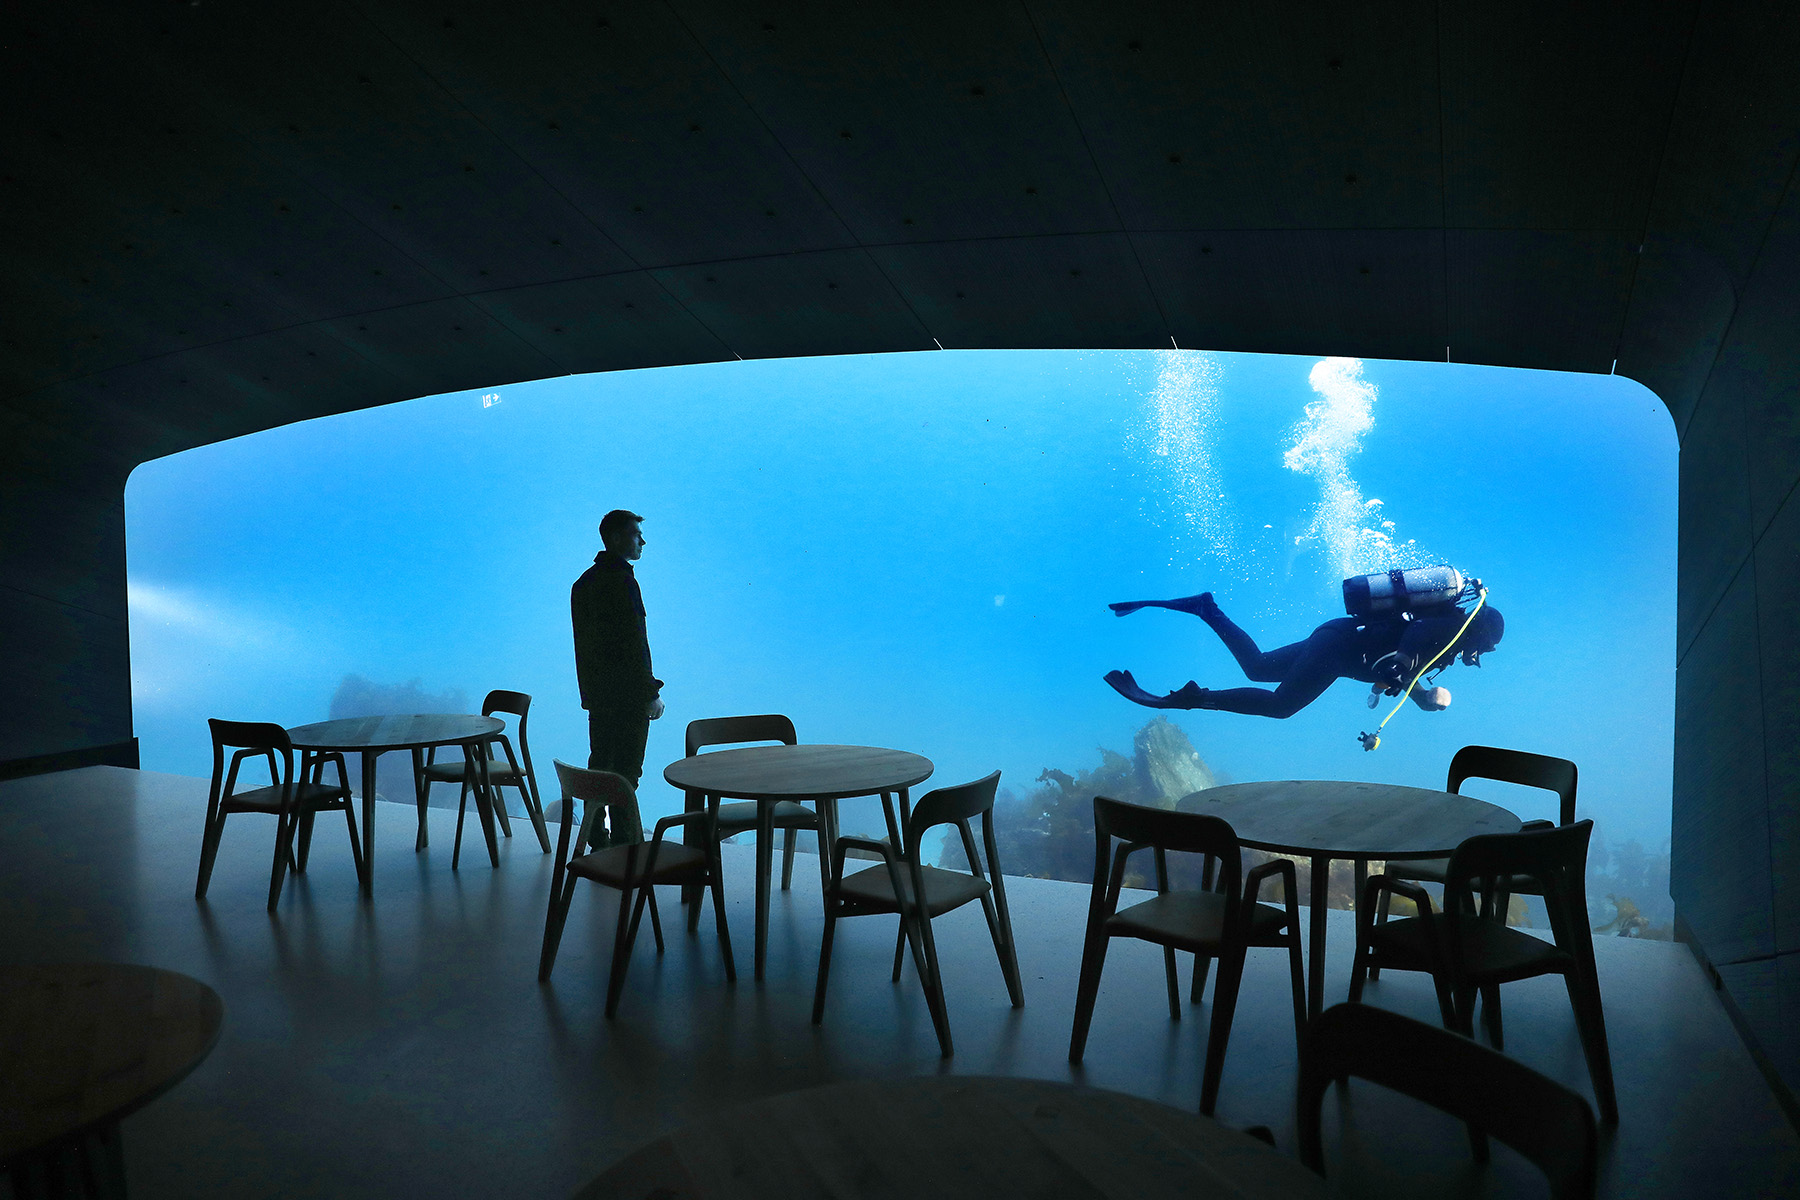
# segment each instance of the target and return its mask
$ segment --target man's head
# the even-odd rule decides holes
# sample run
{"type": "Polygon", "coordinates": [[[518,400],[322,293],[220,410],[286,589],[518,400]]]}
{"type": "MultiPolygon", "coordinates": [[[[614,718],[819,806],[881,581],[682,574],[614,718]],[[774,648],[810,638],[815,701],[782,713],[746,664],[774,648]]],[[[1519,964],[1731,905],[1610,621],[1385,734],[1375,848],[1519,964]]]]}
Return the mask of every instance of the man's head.
{"type": "Polygon", "coordinates": [[[1504,632],[1504,620],[1500,611],[1490,606],[1484,606],[1476,614],[1458,643],[1464,665],[1479,666],[1482,655],[1495,649],[1501,640],[1504,632]]]}
{"type": "Polygon", "coordinates": [[[631,511],[621,509],[608,512],[599,523],[599,533],[607,550],[612,551],[628,561],[634,561],[640,558],[645,542],[640,527],[643,517],[631,511]]]}

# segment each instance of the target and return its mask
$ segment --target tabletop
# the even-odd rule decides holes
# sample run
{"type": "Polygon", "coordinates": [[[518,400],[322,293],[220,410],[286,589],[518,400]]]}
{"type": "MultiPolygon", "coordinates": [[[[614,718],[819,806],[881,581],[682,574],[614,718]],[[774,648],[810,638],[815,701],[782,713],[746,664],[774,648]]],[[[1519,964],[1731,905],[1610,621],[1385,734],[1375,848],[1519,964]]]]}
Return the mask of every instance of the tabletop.
{"type": "Polygon", "coordinates": [[[0,966],[0,1161],[101,1123],[116,1120],[140,1108],[188,1075],[214,1047],[222,1026],[223,1004],[213,989],[185,975],[149,967],[106,963],[0,966]]]}
{"type": "Polygon", "coordinates": [[[292,728],[287,731],[292,744],[299,749],[348,751],[420,748],[478,740],[504,731],[504,722],[497,718],[464,714],[412,714],[368,716],[336,719],[292,728]]]}
{"type": "Polygon", "coordinates": [[[1447,856],[1463,839],[1480,834],[1519,832],[1521,820],[1505,809],[1476,798],[1427,789],[1381,783],[1312,780],[1255,782],[1225,785],[1190,795],[1182,808],[1227,819],[1245,845],[1276,852],[1362,859],[1394,859],[1447,856]]]}
{"type": "Polygon", "coordinates": [[[786,1200],[801,1195],[854,1198],[908,1195],[986,1200],[1011,1195],[1110,1197],[1325,1197],[1325,1181],[1264,1144],[1197,1114],[1131,1096],[1038,1080],[960,1076],[892,1080],[862,1080],[792,1092],[713,1112],[635,1152],[577,1193],[578,1200],[701,1200],[786,1200]]]}
{"type": "Polygon", "coordinates": [[[675,787],[724,797],[751,799],[852,797],[907,789],[929,777],[935,768],[930,759],[908,752],[875,747],[817,744],[746,747],[705,753],[671,763],[664,771],[665,780],[675,787]]]}

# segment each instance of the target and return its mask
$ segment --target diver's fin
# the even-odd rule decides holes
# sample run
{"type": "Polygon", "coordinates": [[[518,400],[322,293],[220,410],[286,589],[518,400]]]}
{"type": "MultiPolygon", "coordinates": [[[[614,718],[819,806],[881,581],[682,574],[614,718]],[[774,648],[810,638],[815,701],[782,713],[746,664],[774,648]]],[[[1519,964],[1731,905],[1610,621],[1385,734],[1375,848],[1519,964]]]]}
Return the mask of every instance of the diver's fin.
{"type": "Polygon", "coordinates": [[[1104,676],[1104,681],[1123,697],[1135,703],[1148,707],[1161,707],[1161,698],[1153,695],[1143,690],[1128,671],[1111,671],[1104,676]]]}
{"type": "Polygon", "coordinates": [[[1186,613],[1204,618],[1219,612],[1218,607],[1211,592],[1205,592],[1193,596],[1162,600],[1153,600],[1113,603],[1108,606],[1118,616],[1124,616],[1144,608],[1155,607],[1186,613]]]}

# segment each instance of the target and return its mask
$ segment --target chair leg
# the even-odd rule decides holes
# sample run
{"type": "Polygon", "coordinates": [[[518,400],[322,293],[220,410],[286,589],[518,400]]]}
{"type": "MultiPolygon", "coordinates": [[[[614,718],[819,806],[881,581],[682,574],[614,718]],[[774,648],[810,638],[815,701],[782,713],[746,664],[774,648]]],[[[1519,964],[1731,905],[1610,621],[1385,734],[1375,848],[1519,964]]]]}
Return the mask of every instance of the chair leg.
{"type": "Polygon", "coordinates": [[[1504,1051],[1500,989],[1498,984],[1487,984],[1480,989],[1483,1020],[1491,1043],[1494,1049],[1504,1051]]]}
{"type": "Polygon", "coordinates": [[[1098,928],[1090,927],[1084,945],[1069,1052],[1069,1061],[1076,1064],[1082,1060],[1110,938],[1098,928]]]}
{"type": "MultiPolygon", "coordinates": [[[[653,928],[659,924],[654,915],[654,888],[648,884],[638,889],[638,894],[633,910],[627,938],[628,943],[634,945],[643,914],[647,905],[651,908],[653,916],[652,920],[653,928]]],[[[662,954],[664,950],[660,937],[656,939],[657,953],[662,954]]]]}
{"type": "Polygon", "coordinates": [[[1175,952],[1172,947],[1164,946],[1163,953],[1167,1001],[1171,1020],[1178,1022],[1181,1018],[1181,1007],[1180,990],[1175,952]]]}
{"type": "Polygon", "coordinates": [[[1366,942],[1359,938],[1354,952],[1347,1000],[1352,1003],[1361,1002],[1366,980],[1375,978],[1375,971],[1369,967],[1369,949],[1366,942]]]}
{"type": "Polygon", "coordinates": [[[1451,1010],[1452,1018],[1455,1023],[1451,1028],[1467,1037],[1474,1038],[1473,1018],[1474,1000],[1477,992],[1475,988],[1465,985],[1448,988],[1451,1001],[1451,1010]]]}
{"type": "Polygon", "coordinates": [[[316,814],[316,810],[308,808],[299,813],[298,838],[298,846],[295,867],[296,872],[301,873],[305,872],[309,858],[311,842],[316,814]]]}
{"type": "Polygon", "coordinates": [[[812,1024],[817,1025],[822,1023],[837,917],[834,904],[828,895],[826,901],[826,908],[812,1015],[812,1024]]]}
{"type": "Polygon", "coordinates": [[[630,960],[631,944],[630,933],[634,927],[630,919],[632,909],[632,889],[628,887],[620,892],[618,916],[615,925],[615,938],[609,975],[605,1016],[609,1019],[614,1017],[621,995],[630,960]]]}
{"type": "Polygon", "coordinates": [[[203,831],[203,839],[195,892],[195,899],[203,899],[208,889],[221,838],[225,815],[221,814],[216,818],[208,820],[203,831]]]}
{"type": "MultiPolygon", "coordinates": [[[[1393,893],[1384,891],[1381,904],[1375,915],[1375,924],[1385,924],[1391,917],[1393,901],[1393,893]]],[[[1366,975],[1368,981],[1377,981],[1379,977],[1379,966],[1369,966],[1366,975]]],[[[1353,980],[1361,979],[1360,975],[1353,975],[1353,980]]]]}
{"type": "Polygon", "coordinates": [[[1205,986],[1209,975],[1212,963],[1212,956],[1196,954],[1193,967],[1193,977],[1190,990],[1189,1003],[1196,1006],[1202,1003],[1205,986]]]}
{"type": "Polygon", "coordinates": [[[647,888],[648,904],[656,947],[659,955],[664,953],[665,946],[655,894],[654,888],[647,888]]]}
{"type": "Polygon", "coordinates": [[[493,807],[503,835],[508,838],[513,837],[501,786],[494,785],[490,788],[493,801],[493,807]]]}
{"type": "MultiPolygon", "coordinates": [[[[554,880],[547,912],[544,939],[541,953],[538,978],[540,982],[547,982],[551,974],[569,909],[577,877],[571,874],[567,878],[554,880]]],[[[558,877],[562,874],[559,868],[558,877]]]]}
{"type": "Polygon", "coordinates": [[[267,907],[268,911],[275,912],[292,848],[294,829],[297,819],[296,814],[285,812],[278,814],[278,826],[267,907]]]}
{"type": "MultiPolygon", "coordinates": [[[[720,943],[727,981],[735,982],[735,968],[723,897],[722,870],[715,842],[713,858],[710,867],[710,887],[715,915],[717,933],[720,943]]],[[[690,908],[696,913],[700,907],[697,900],[690,908]]]]}
{"type": "Polygon", "coordinates": [[[1579,981],[1574,973],[1569,973],[1565,980],[1603,1123],[1616,1126],[1619,1118],[1602,1005],[1597,983],[1593,978],[1579,981]]]}
{"type": "Polygon", "coordinates": [[[534,774],[524,776],[529,789],[522,785],[521,791],[525,798],[525,803],[536,834],[544,853],[550,853],[552,848],[548,834],[542,805],[534,774]]]}
{"type": "Polygon", "coordinates": [[[367,864],[363,854],[353,804],[346,800],[343,809],[347,823],[354,867],[360,884],[366,879],[367,864]]]}
{"type": "Polygon", "coordinates": [[[1200,1102],[1200,1113],[1210,1117],[1214,1112],[1245,959],[1244,948],[1231,948],[1220,957],[1218,976],[1215,986],[1212,1018],[1208,1035],[1200,1102]]]}
{"type": "Polygon", "coordinates": [[[453,844],[452,870],[459,868],[460,850],[468,801],[471,790],[469,780],[465,777],[459,797],[458,813],[453,844]]]}
{"type": "Polygon", "coordinates": [[[1011,931],[1009,913],[1005,905],[1004,891],[998,885],[992,894],[980,898],[1012,1006],[1016,1008],[1024,1005],[1022,986],[1017,965],[1016,948],[1011,931]]]}
{"type": "Polygon", "coordinates": [[[790,891],[791,879],[796,851],[796,844],[797,832],[792,826],[785,830],[783,868],[781,886],[782,891],[790,891]]]}
{"type": "MultiPolygon", "coordinates": [[[[692,934],[697,932],[701,911],[701,901],[707,885],[701,885],[694,890],[691,900],[688,903],[686,923],[688,933],[692,934]]],[[[687,895],[688,888],[683,887],[683,895],[687,895]]],[[[715,841],[715,854],[717,844],[715,841]]]]}
{"type": "Polygon", "coordinates": [[[916,921],[920,926],[925,955],[925,964],[929,971],[929,977],[926,983],[927,997],[937,1032],[942,1058],[953,1057],[953,1045],[949,1023],[941,973],[937,957],[930,917],[922,910],[917,914],[916,921]]]}
{"type": "Polygon", "coordinates": [[[902,914],[897,930],[895,949],[891,977],[891,981],[897,983],[901,980],[902,965],[907,943],[908,932],[905,918],[902,914]]]}

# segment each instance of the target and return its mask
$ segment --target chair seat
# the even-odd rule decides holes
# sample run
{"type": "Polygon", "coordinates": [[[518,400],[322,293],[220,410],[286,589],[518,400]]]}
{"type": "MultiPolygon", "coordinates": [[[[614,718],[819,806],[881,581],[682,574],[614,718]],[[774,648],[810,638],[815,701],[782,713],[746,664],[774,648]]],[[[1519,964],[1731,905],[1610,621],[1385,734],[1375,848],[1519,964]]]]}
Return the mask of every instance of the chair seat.
{"type": "MultiPolygon", "coordinates": [[[[1433,919],[1441,933],[1447,925],[1453,937],[1459,939],[1466,973],[1473,982],[1499,982],[1572,967],[1573,957],[1553,943],[1487,919],[1462,919],[1438,913],[1433,919]]],[[[1376,957],[1372,964],[1386,968],[1401,966],[1410,969],[1429,970],[1432,958],[1422,918],[1395,919],[1372,927],[1369,944],[1376,957]]]]}
{"type": "MultiPolygon", "coordinates": [[[[934,918],[989,893],[992,887],[987,881],[968,874],[927,866],[922,868],[928,916],[934,918]]],[[[844,902],[864,908],[885,911],[900,911],[894,896],[892,881],[886,864],[865,869],[843,879],[838,888],[838,896],[844,902]]],[[[902,890],[908,905],[912,903],[912,884],[907,867],[902,866],[899,873],[902,890]]]]}
{"type": "MultiPolygon", "coordinates": [[[[721,804],[718,814],[718,834],[721,838],[757,829],[757,802],[750,801],[721,804]]],[[[817,828],[817,813],[801,804],[791,801],[777,801],[773,807],[773,827],[779,829],[791,828],[812,830],[817,828]]]]}
{"type": "MultiPolygon", "coordinates": [[[[1121,910],[1106,919],[1106,930],[1110,936],[1128,936],[1184,950],[1215,950],[1224,939],[1225,895],[1218,891],[1171,891],[1121,910]]],[[[1253,945],[1279,945],[1286,926],[1286,915],[1281,909],[1265,904],[1255,904],[1252,913],[1249,942],[1253,945]]]]}
{"type": "Polygon", "coordinates": [[[650,847],[647,843],[609,847],[571,860],[566,867],[573,874],[614,888],[637,887],[647,882],[659,884],[692,882],[706,877],[709,859],[704,848],[687,846],[681,843],[664,841],[658,851],[653,875],[646,877],[642,868],[648,859],[650,847]],[[635,851],[635,873],[628,878],[627,867],[635,851]]]}
{"type": "Polygon", "coordinates": [[[275,814],[283,811],[332,809],[344,807],[349,801],[349,790],[339,786],[303,782],[284,786],[269,786],[235,793],[222,801],[220,811],[224,813],[255,812],[275,814]]]}

